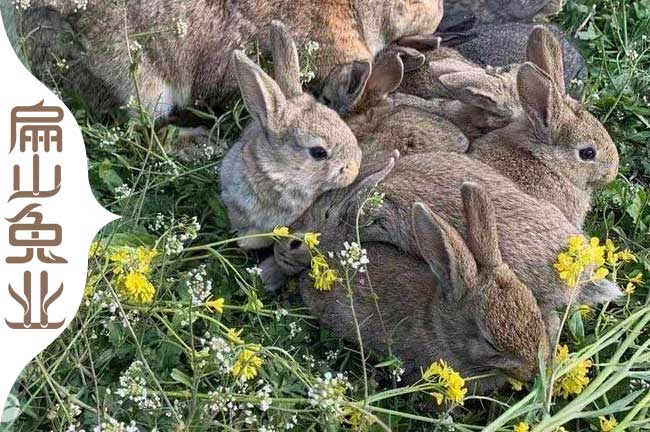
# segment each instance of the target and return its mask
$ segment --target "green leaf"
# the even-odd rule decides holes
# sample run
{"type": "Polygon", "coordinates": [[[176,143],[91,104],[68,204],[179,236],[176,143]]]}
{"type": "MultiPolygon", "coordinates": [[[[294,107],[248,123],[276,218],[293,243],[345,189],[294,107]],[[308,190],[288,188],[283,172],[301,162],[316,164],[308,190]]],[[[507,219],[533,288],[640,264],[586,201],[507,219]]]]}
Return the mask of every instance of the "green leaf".
{"type": "Polygon", "coordinates": [[[175,381],[185,385],[186,387],[191,388],[192,388],[192,381],[190,377],[186,374],[178,369],[174,368],[171,373],[171,376],[175,381]]]}
{"type": "Polygon", "coordinates": [[[113,191],[118,187],[124,184],[124,182],[122,179],[112,167],[112,164],[107,158],[98,165],[97,174],[104,184],[108,187],[113,191]]]}

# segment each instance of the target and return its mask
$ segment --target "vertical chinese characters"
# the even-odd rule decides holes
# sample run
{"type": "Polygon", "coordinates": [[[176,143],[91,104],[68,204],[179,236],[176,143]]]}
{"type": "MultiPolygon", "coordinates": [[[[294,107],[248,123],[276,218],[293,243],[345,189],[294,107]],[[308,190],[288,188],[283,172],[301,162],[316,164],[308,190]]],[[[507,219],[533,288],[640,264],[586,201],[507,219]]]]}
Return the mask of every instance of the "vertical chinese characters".
{"type": "Polygon", "coordinates": [[[62,172],[61,167],[57,162],[63,150],[63,141],[62,130],[59,124],[63,118],[63,111],[60,107],[46,106],[43,101],[35,105],[14,107],[11,113],[11,137],[9,157],[13,164],[12,177],[12,192],[6,201],[10,203],[18,203],[20,210],[5,219],[9,222],[8,239],[11,250],[15,251],[12,255],[5,257],[5,262],[23,273],[22,284],[22,295],[9,283],[8,288],[11,298],[22,308],[23,318],[22,322],[4,320],[11,329],[56,329],[61,327],[65,321],[49,322],[49,308],[63,293],[64,287],[62,283],[55,289],[50,289],[49,268],[56,265],[65,265],[69,261],[55,253],[55,248],[61,245],[63,238],[63,231],[61,225],[55,221],[47,221],[47,200],[60,192],[62,172]],[[36,273],[26,267],[37,263],[39,267],[36,273]],[[38,289],[32,275],[36,277],[39,272],[38,289]]]}

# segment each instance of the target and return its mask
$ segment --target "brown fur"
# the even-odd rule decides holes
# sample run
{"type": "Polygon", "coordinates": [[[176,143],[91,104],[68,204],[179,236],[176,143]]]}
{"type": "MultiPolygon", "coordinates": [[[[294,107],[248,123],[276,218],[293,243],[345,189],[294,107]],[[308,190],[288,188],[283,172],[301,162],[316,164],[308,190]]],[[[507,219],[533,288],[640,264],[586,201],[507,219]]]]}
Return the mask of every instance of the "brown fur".
{"type": "Polygon", "coordinates": [[[617,149],[610,136],[600,122],[583,107],[564,92],[563,78],[563,63],[559,43],[550,32],[540,27],[533,32],[529,41],[529,58],[535,61],[536,66],[529,63],[518,69],[516,83],[518,96],[525,115],[520,116],[516,121],[473,142],[469,153],[473,157],[493,167],[512,180],[526,193],[556,205],[573,224],[580,228],[590,208],[592,192],[613,180],[617,176],[619,160],[617,149]],[[596,153],[595,160],[583,160],[580,156],[580,149],[591,147],[596,153]]]}
{"type": "MultiPolygon", "coordinates": [[[[467,230],[477,233],[478,241],[466,245],[458,233],[441,218],[423,205],[415,205],[412,212],[413,235],[417,242],[421,259],[403,253],[387,244],[371,243],[364,244],[369,256],[368,274],[358,274],[352,282],[354,306],[365,347],[386,354],[389,343],[393,353],[405,363],[407,381],[413,381],[434,361],[445,360],[465,377],[497,371],[525,381],[531,379],[537,368],[537,356],[540,349],[548,354],[545,328],[540,311],[532,294],[501,261],[498,243],[494,211],[486,194],[476,185],[464,184],[462,192],[467,230]]],[[[357,339],[347,288],[339,283],[329,292],[316,292],[309,277],[302,275],[301,294],[311,311],[338,334],[356,343],[357,339]]],[[[322,248],[340,250],[343,240],[340,231],[323,234],[322,248]]],[[[503,383],[503,377],[480,381],[476,388],[483,391],[503,383]]]]}
{"type": "Polygon", "coordinates": [[[90,1],[87,11],[72,14],[73,0],[36,0],[21,21],[22,34],[29,35],[35,74],[46,75],[53,61],[52,55],[68,57],[73,66],[68,75],[67,85],[87,97],[94,108],[109,109],[126,103],[135,90],[129,75],[129,55],[126,39],[137,40],[143,47],[140,60],[140,94],[144,106],[163,119],[174,106],[187,106],[197,99],[205,99],[209,102],[221,102],[233,95],[236,87],[230,60],[232,51],[259,41],[263,49],[267,50],[266,39],[271,21],[277,19],[289,23],[299,44],[312,40],[320,43],[321,47],[314,58],[319,78],[325,78],[334,66],[359,59],[369,60],[392,40],[406,35],[434,32],[443,12],[439,0],[384,0],[380,2],[365,0],[329,0],[324,2],[311,0],[230,0],[183,2],[168,0],[145,0],[129,3],[126,7],[117,5],[111,0],[90,1]],[[188,25],[187,35],[183,38],[173,35],[174,18],[184,20],[188,25]],[[77,35],[77,40],[59,40],[62,28],[77,35]],[[55,19],[53,10],[61,12],[66,21],[59,19],[54,29],[47,23],[55,19]]]}

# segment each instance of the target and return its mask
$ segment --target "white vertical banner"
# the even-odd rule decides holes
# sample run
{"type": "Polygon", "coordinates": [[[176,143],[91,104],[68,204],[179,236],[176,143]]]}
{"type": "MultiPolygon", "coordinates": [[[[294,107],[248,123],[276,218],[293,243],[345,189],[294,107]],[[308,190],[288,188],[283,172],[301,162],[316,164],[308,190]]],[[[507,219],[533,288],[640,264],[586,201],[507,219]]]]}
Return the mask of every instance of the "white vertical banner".
{"type": "Polygon", "coordinates": [[[0,57],[3,61],[0,83],[0,348],[4,352],[0,374],[0,403],[4,404],[13,385],[23,368],[40,352],[56,339],[73,320],[83,296],[87,272],[87,258],[90,245],[98,230],[117,217],[101,207],[95,200],[88,181],[86,152],[81,132],[73,116],[58,98],[26,70],[15,54],[4,30],[0,34],[0,57]]]}

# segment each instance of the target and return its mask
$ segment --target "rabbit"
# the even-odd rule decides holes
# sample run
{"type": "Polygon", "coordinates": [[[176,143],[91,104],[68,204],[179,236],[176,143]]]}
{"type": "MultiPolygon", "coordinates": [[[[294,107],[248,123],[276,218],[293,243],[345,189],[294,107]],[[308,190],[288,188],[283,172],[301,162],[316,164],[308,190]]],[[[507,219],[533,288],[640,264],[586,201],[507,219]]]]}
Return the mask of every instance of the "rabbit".
{"type": "MultiPolygon", "coordinates": [[[[523,381],[530,381],[537,372],[538,353],[548,356],[547,334],[540,310],[530,290],[518,278],[501,259],[494,209],[487,194],[475,184],[465,182],[462,186],[464,215],[470,240],[466,243],[451,226],[422,203],[415,203],[410,214],[412,228],[421,259],[403,253],[393,246],[382,243],[364,243],[370,262],[366,273],[357,273],[351,282],[355,312],[364,346],[372,351],[385,354],[389,351],[402,360],[405,370],[404,378],[407,383],[417,381],[431,363],[443,360],[463,376],[485,375],[497,371],[502,375],[480,380],[473,390],[484,392],[505,384],[504,375],[523,381]],[[372,290],[365,279],[372,282],[372,290]]],[[[305,271],[300,279],[300,293],[311,312],[338,335],[354,342],[358,341],[347,288],[340,281],[328,292],[316,290],[305,271]]],[[[323,234],[322,246],[332,249],[340,248],[342,241],[338,233],[323,234]]]]}
{"type": "MultiPolygon", "coordinates": [[[[277,83],[241,51],[233,52],[233,61],[245,105],[253,120],[228,152],[221,165],[220,176],[221,193],[233,228],[244,236],[267,232],[279,225],[289,225],[307,209],[318,195],[329,190],[349,186],[357,176],[361,159],[361,152],[351,131],[336,113],[318,102],[310,95],[302,91],[299,75],[298,52],[287,27],[275,20],[271,29],[273,56],[281,72],[276,71],[277,83]]],[[[238,244],[245,249],[261,248],[271,243],[268,238],[241,239],[238,244]]]]}
{"type": "MultiPolygon", "coordinates": [[[[555,206],[524,193],[513,183],[492,168],[463,154],[436,152],[400,157],[374,190],[384,195],[384,203],[380,208],[372,211],[364,209],[360,224],[361,242],[382,242],[392,244],[404,252],[418,256],[418,249],[412,236],[408,214],[414,202],[423,202],[466,237],[462,223],[462,205],[458,190],[463,182],[472,181],[487,189],[495,209],[502,257],[522,282],[532,290],[544,315],[549,320],[557,320],[553,312],[565,308],[574,297],[577,304],[596,304],[617,299],[622,292],[616,283],[605,280],[586,283],[577,294],[572,293],[553,267],[559,253],[566,249],[569,237],[582,235],[581,231],[555,206]]],[[[290,228],[296,233],[315,232],[327,233],[354,229],[360,197],[365,193],[363,188],[358,186],[366,174],[360,174],[360,178],[349,188],[323,194],[314,203],[290,228]]],[[[265,263],[270,272],[279,271],[295,275],[297,268],[310,266],[309,254],[304,245],[275,244],[273,263],[265,263]]],[[[273,277],[269,273],[265,278],[269,280],[273,277]]]]}
{"type": "Polygon", "coordinates": [[[531,23],[545,19],[560,12],[564,4],[564,0],[444,0],[445,15],[440,25],[441,31],[450,31],[467,28],[473,25],[500,24],[515,22],[531,23]]]}
{"type": "Polygon", "coordinates": [[[364,156],[359,175],[351,185],[345,188],[329,191],[321,195],[307,211],[291,226],[293,235],[289,238],[280,239],[274,243],[272,255],[261,262],[259,266],[261,273],[262,284],[267,291],[274,292],[282,288],[289,278],[297,275],[310,266],[311,258],[311,252],[305,246],[301,238],[303,234],[310,231],[337,232],[343,238],[352,234],[354,228],[353,224],[342,223],[353,203],[357,203],[361,196],[375,187],[388,176],[393,169],[397,160],[401,157],[399,151],[393,150],[374,153],[364,156]]]}
{"type": "Polygon", "coordinates": [[[186,107],[199,98],[214,104],[226,104],[236,93],[235,65],[230,61],[234,50],[245,46],[250,47],[258,40],[263,51],[268,48],[265,37],[273,18],[290,23],[295,36],[301,45],[313,40],[320,45],[313,58],[318,80],[327,77],[335,66],[357,60],[370,60],[387,44],[402,37],[434,32],[442,16],[442,0],[396,0],[335,2],[267,0],[238,0],[179,2],[152,0],[129,2],[122,8],[110,0],[93,1],[82,11],[77,10],[77,2],[70,0],[32,0],[30,8],[19,16],[19,24],[30,48],[34,70],[42,79],[46,76],[54,57],[68,59],[72,69],[66,74],[65,87],[82,94],[96,110],[108,110],[125,105],[136,92],[130,74],[131,58],[137,57],[139,89],[137,93],[143,106],[157,119],[164,121],[176,107],[186,107]]]}
{"type": "MultiPolygon", "coordinates": [[[[442,32],[436,33],[442,38],[444,46],[453,48],[466,58],[482,66],[491,66],[496,67],[526,62],[527,42],[532,34],[540,25],[525,23],[507,23],[476,26],[465,32],[442,32]]],[[[583,79],[587,71],[586,62],[572,41],[556,27],[551,25],[542,26],[553,34],[561,41],[561,52],[565,66],[564,71],[564,84],[566,88],[571,88],[573,81],[583,79]]]]}
{"type": "MultiPolygon", "coordinates": [[[[617,148],[603,125],[579,103],[566,94],[563,77],[563,63],[560,44],[550,31],[538,26],[531,35],[528,45],[528,57],[534,63],[525,63],[518,69],[516,81],[517,92],[524,114],[505,127],[494,131],[472,142],[469,155],[474,158],[492,167],[515,182],[523,191],[539,199],[545,200],[557,206],[571,222],[581,228],[586,215],[591,207],[592,192],[612,181],[617,175],[619,163],[617,148]]],[[[455,79],[453,75],[442,77],[443,81],[453,83],[455,79]]]]}
{"type": "Polygon", "coordinates": [[[459,128],[441,116],[438,104],[415,97],[392,93],[399,87],[406,69],[410,67],[417,67],[423,60],[423,56],[415,50],[397,49],[382,52],[372,64],[368,62],[358,62],[348,65],[348,78],[340,82],[332,80],[323,89],[319,100],[336,110],[342,115],[357,138],[364,155],[382,151],[398,150],[402,155],[433,151],[445,151],[466,152],[469,146],[469,140],[459,128]]]}

